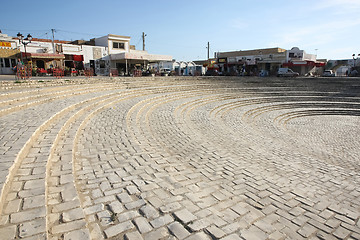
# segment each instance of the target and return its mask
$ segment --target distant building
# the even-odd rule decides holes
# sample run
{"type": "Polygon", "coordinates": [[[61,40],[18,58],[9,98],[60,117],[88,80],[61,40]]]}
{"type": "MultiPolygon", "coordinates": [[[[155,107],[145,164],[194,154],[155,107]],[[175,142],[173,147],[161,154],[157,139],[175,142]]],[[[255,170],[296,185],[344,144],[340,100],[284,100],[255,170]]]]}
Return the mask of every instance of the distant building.
{"type": "Polygon", "coordinates": [[[10,37],[6,34],[0,33],[0,74],[14,74],[13,68],[17,65],[17,60],[20,56],[20,51],[18,47],[18,43],[17,39],[10,37]]]}
{"type": "Polygon", "coordinates": [[[231,73],[251,75],[257,75],[262,71],[266,71],[271,75],[276,75],[277,70],[281,67],[288,67],[295,71],[299,72],[302,76],[312,71],[315,71],[314,67],[319,67],[324,65],[324,63],[316,62],[316,55],[310,54],[306,54],[304,50],[295,47],[290,50],[286,50],[282,48],[270,48],[228,52],[217,52],[217,64],[221,73],[231,73]]]}
{"type": "Polygon", "coordinates": [[[325,63],[316,60],[316,55],[312,54],[308,54],[303,50],[298,49],[300,48],[294,47],[290,50],[286,50],[286,61],[283,65],[283,67],[288,67],[297,72],[301,75],[305,75],[312,72],[315,72],[317,67],[324,67],[325,63]]]}
{"type": "Polygon", "coordinates": [[[65,41],[33,38],[31,42],[26,45],[26,52],[24,45],[19,43],[18,38],[9,37],[5,34],[0,34],[0,74],[16,74],[13,70],[17,63],[17,58],[21,58],[27,63],[29,62],[33,68],[47,70],[52,68],[73,69],[78,72],[80,72],[85,69],[93,69],[96,75],[110,75],[111,69],[115,69],[118,74],[126,75],[132,73],[134,69],[142,70],[147,68],[150,63],[157,63],[163,61],[171,61],[172,57],[168,55],[162,55],[150,54],[146,51],[135,50],[135,46],[130,45],[130,37],[111,34],[98,38],[91,39],[90,41],[79,40],[73,41],[65,41]]]}
{"type": "Polygon", "coordinates": [[[240,51],[226,52],[217,52],[217,60],[220,72],[235,72],[239,74],[246,72],[246,74],[256,74],[261,70],[265,70],[271,73],[275,74],[277,70],[284,62],[286,58],[286,50],[281,48],[269,48],[265,49],[260,49],[240,51]]]}
{"type": "Polygon", "coordinates": [[[135,47],[130,46],[130,37],[129,37],[110,34],[103,37],[95,38],[95,45],[107,47],[108,52],[107,53],[109,57],[107,60],[110,60],[110,69],[115,69],[121,74],[127,74],[131,73],[134,69],[147,69],[148,64],[155,63],[170,61],[172,60],[172,56],[166,55],[149,54],[147,51],[135,50],[135,47]]]}

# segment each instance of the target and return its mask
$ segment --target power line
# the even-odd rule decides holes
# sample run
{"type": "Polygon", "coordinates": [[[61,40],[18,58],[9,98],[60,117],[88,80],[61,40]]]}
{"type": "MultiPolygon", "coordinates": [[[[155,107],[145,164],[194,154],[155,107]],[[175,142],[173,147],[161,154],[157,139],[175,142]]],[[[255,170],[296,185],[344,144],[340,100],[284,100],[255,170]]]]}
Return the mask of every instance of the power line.
{"type": "Polygon", "coordinates": [[[104,36],[102,35],[90,33],[86,33],[78,32],[69,31],[58,29],[54,29],[57,31],[59,31],[67,33],[76,34],[82,35],[97,36],[104,36]]]}

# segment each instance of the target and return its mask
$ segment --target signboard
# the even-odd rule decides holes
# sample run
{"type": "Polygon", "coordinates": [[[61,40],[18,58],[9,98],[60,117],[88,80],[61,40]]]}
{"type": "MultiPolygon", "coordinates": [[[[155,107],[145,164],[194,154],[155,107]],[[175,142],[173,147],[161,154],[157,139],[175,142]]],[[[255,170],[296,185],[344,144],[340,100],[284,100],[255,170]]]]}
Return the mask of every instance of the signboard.
{"type": "Polygon", "coordinates": [[[11,43],[9,42],[0,42],[0,47],[9,47],[10,48],[11,47],[11,43]]]}
{"type": "Polygon", "coordinates": [[[219,58],[218,61],[220,63],[226,63],[226,58],[219,58]]]}

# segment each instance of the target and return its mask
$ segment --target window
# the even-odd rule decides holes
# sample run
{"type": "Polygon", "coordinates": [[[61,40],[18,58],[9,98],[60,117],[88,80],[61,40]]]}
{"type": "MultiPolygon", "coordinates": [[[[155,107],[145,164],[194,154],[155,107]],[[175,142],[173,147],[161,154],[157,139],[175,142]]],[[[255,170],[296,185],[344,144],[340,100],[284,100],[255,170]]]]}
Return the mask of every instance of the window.
{"type": "Polygon", "coordinates": [[[10,60],[7,58],[3,59],[5,60],[5,67],[8,67],[9,69],[10,65],[10,60]]]}
{"type": "Polygon", "coordinates": [[[113,48],[120,49],[125,49],[125,43],[115,42],[113,42],[113,48]]]}
{"type": "Polygon", "coordinates": [[[105,68],[105,60],[99,60],[99,64],[100,68],[105,68]]]}
{"type": "Polygon", "coordinates": [[[11,67],[15,67],[16,65],[16,60],[15,59],[11,59],[11,67]]]}

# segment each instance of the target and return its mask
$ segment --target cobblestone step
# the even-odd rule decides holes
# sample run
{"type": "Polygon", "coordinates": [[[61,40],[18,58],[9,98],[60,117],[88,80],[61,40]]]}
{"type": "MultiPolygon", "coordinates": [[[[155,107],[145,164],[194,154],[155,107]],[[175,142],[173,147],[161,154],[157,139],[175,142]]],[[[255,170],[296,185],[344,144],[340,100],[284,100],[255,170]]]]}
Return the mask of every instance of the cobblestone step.
{"type": "Polygon", "coordinates": [[[359,122],[358,107],[359,92],[354,91],[359,84],[355,81],[337,79],[330,84],[324,80],[255,78],[132,78],[92,79],[88,81],[58,81],[50,83],[29,82],[22,86],[6,83],[0,88],[5,90],[0,96],[0,101],[15,108],[12,112],[0,116],[1,130],[2,171],[5,175],[18,154],[1,195],[3,205],[0,232],[12,238],[83,239],[317,239],[358,239],[360,235],[360,191],[358,187],[360,180],[357,161],[359,155],[358,126],[359,122]],[[12,105],[19,96],[23,96],[18,106],[12,105]],[[28,103],[35,104],[22,110],[20,106],[28,103]],[[69,88],[77,92],[68,96],[69,88]],[[18,116],[18,123],[10,121],[18,116]]]}

